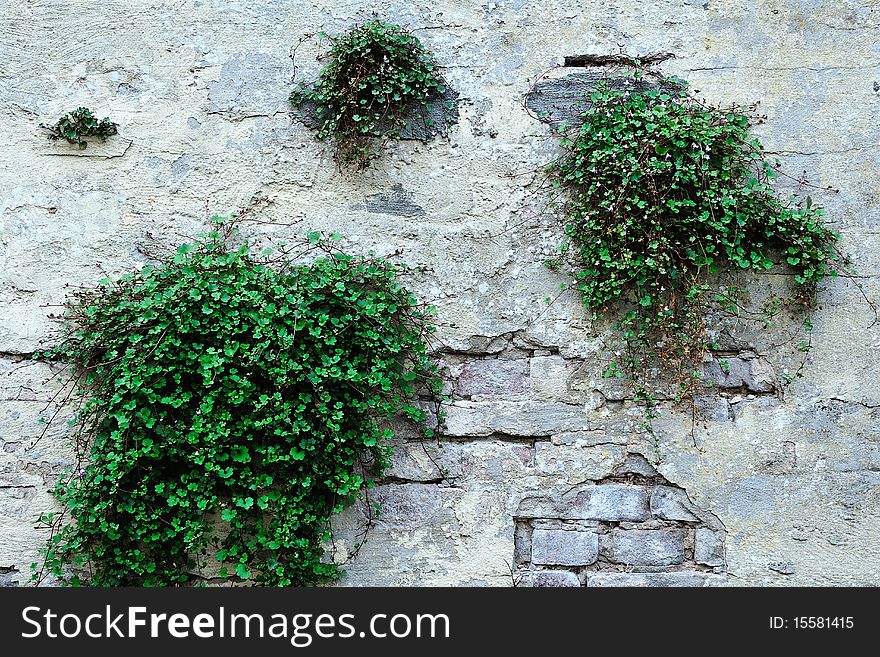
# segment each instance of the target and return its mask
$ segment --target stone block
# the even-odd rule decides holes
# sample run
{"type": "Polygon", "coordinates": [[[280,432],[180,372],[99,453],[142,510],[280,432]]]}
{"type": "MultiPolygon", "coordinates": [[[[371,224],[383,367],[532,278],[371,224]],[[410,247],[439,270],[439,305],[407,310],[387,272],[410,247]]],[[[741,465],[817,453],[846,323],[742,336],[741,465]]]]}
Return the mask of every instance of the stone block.
{"type": "MultiPolygon", "coordinates": [[[[554,78],[545,76],[536,84],[532,92],[526,95],[525,100],[526,107],[538,118],[554,127],[560,127],[563,123],[577,125],[581,114],[589,107],[589,92],[595,90],[597,84],[601,81],[619,89],[626,83],[626,78],[619,74],[621,69],[602,65],[594,67],[576,68],[564,68],[566,75],[554,78]],[[613,71],[610,76],[607,71],[613,71]]],[[[657,88],[654,84],[640,83],[632,88],[642,89],[657,88]]]]}
{"type": "Polygon", "coordinates": [[[766,361],[748,351],[737,357],[728,357],[709,360],[703,364],[703,375],[706,380],[712,382],[716,387],[724,389],[745,389],[754,393],[766,393],[773,392],[776,388],[776,379],[772,366],[766,361]]]}
{"type": "Polygon", "coordinates": [[[543,571],[535,571],[525,574],[520,581],[522,585],[533,587],[580,587],[581,583],[577,575],[571,571],[557,570],[545,570],[543,571]]]}
{"type": "Polygon", "coordinates": [[[352,209],[366,211],[375,214],[382,214],[401,217],[410,217],[425,216],[425,210],[415,202],[415,194],[403,188],[403,184],[397,183],[388,192],[378,192],[367,196],[364,203],[352,205],[352,209]]]}
{"type": "MultiPolygon", "coordinates": [[[[23,575],[15,567],[0,567],[0,588],[5,587],[18,587],[26,583],[27,577],[23,575]]],[[[578,587],[580,584],[578,581],[578,587]]]]}
{"type": "Polygon", "coordinates": [[[229,114],[238,117],[258,114],[269,115],[275,112],[286,112],[288,108],[286,101],[285,57],[279,55],[257,52],[246,52],[233,55],[222,64],[218,80],[209,84],[208,89],[209,112],[229,114]]]}
{"type": "Polygon", "coordinates": [[[604,446],[600,448],[588,445],[556,445],[549,441],[538,441],[535,446],[534,457],[534,465],[541,474],[557,477],[576,482],[587,480],[596,480],[604,478],[621,458],[624,448],[616,446],[604,446]]]}
{"type": "Polygon", "coordinates": [[[666,529],[640,530],[616,530],[611,533],[610,550],[609,558],[612,562],[635,566],[663,566],[683,563],[685,557],[684,540],[685,535],[683,530],[673,529],[666,529]]]}
{"type": "Polygon", "coordinates": [[[598,536],[595,532],[585,531],[542,529],[537,529],[533,531],[531,555],[532,563],[542,565],[585,566],[594,563],[598,556],[598,536]]]}
{"type": "Polygon", "coordinates": [[[516,518],[556,518],[560,516],[561,512],[556,503],[552,498],[539,495],[531,495],[522,499],[517,508],[515,514],[516,518]]]}
{"type": "Polygon", "coordinates": [[[552,399],[568,399],[571,395],[567,382],[571,371],[567,360],[561,357],[552,355],[548,356],[533,357],[530,361],[530,371],[529,380],[531,392],[536,397],[552,399]]]}
{"type": "Polygon", "coordinates": [[[700,522],[698,516],[693,512],[698,510],[689,499],[686,492],[682,489],[670,486],[656,486],[651,494],[650,505],[651,514],[656,518],[666,520],[688,522],[700,522]]]}
{"type": "Polygon", "coordinates": [[[516,512],[517,517],[528,518],[558,518],[568,520],[590,520],[611,522],[634,521],[644,521],[650,518],[648,502],[648,487],[636,485],[608,483],[584,486],[571,493],[556,499],[542,496],[531,496],[523,499],[516,512]]]}
{"type": "Polygon", "coordinates": [[[637,475],[649,478],[655,477],[659,474],[655,468],[651,465],[643,455],[636,453],[628,453],[623,463],[615,467],[614,474],[618,476],[625,475],[637,475]]]}
{"type": "Polygon", "coordinates": [[[643,521],[649,519],[648,497],[647,488],[643,486],[611,483],[585,487],[578,491],[571,503],[563,509],[564,517],[615,522],[620,521],[643,521]]]}
{"type": "Polygon", "coordinates": [[[587,414],[598,406],[600,402],[581,404],[571,404],[559,402],[517,401],[473,401],[461,400],[445,407],[446,417],[446,434],[450,436],[486,436],[497,433],[519,436],[535,437],[574,431],[587,431],[590,427],[590,421],[587,414]]]}
{"type": "Polygon", "coordinates": [[[456,394],[466,397],[476,395],[509,396],[524,393],[527,389],[528,382],[527,378],[528,362],[524,360],[484,359],[471,361],[465,364],[456,386],[456,394]]]}
{"type": "Polygon", "coordinates": [[[713,567],[719,567],[723,566],[725,562],[724,547],[724,533],[706,528],[698,528],[695,533],[694,556],[694,561],[700,564],[713,567]]]}

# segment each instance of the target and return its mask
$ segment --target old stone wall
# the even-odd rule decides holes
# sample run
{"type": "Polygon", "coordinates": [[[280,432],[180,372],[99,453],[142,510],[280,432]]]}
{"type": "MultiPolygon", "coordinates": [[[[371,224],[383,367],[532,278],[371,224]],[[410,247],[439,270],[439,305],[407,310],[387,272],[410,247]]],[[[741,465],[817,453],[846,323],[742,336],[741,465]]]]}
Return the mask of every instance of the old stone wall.
{"type": "MultiPolygon", "coordinates": [[[[393,470],[373,493],[383,510],[361,546],[368,508],[352,508],[337,517],[332,557],[346,564],[345,585],[880,585],[880,329],[861,293],[876,299],[880,281],[880,4],[874,0],[669,0],[664,2],[529,0],[393,2],[382,5],[383,17],[408,25],[437,56],[457,97],[458,123],[441,139],[403,142],[362,175],[342,175],[308,128],[293,119],[287,101],[295,73],[289,50],[308,31],[337,32],[371,15],[374,5],[358,0],[317,0],[311,3],[231,0],[6,0],[0,16],[0,422],[0,584],[23,584],[46,536],[32,525],[37,515],[55,508],[49,489],[60,469],[73,463],[65,409],[48,426],[59,372],[28,356],[54,339],[58,327],[49,318],[71,285],[84,285],[143,266],[151,252],[169,250],[203,228],[206,213],[227,213],[261,194],[271,199],[270,214],[300,224],[267,229],[281,235],[320,228],[341,232],[352,251],[395,252],[415,268],[407,284],[438,307],[438,334],[453,396],[439,445],[400,437],[393,470]],[[814,321],[812,363],[784,392],[780,383],[794,362],[770,334],[724,333],[727,368],[705,363],[719,391],[700,401],[701,419],[665,408],[654,437],[640,429],[641,413],[618,383],[601,377],[607,325],[590,322],[573,292],[547,304],[567,279],[542,263],[561,239],[557,227],[531,210],[540,167],[558,152],[547,125],[529,116],[522,99],[536,75],[572,55],[613,53],[672,52],[662,70],[688,79],[712,104],[757,103],[767,118],[755,131],[788,171],[840,189],[838,193],[815,191],[858,269],[862,290],[843,278],[824,286],[814,321]],[[38,126],[81,104],[120,123],[120,135],[84,150],[46,141],[38,126]]],[[[314,42],[297,51],[297,76],[312,77],[319,68],[314,42]]],[[[564,96],[565,76],[593,73],[559,67],[550,74],[545,100],[564,96]]],[[[785,283],[776,272],[756,282],[759,288],[785,283]]]]}

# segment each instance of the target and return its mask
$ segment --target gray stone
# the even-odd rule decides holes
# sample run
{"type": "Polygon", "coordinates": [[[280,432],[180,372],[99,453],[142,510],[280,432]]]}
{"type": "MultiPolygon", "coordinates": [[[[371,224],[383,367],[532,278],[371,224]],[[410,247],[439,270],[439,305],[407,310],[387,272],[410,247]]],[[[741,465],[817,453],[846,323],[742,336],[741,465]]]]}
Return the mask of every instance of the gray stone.
{"type": "Polygon", "coordinates": [[[526,391],[528,383],[527,376],[528,362],[524,360],[508,360],[491,358],[471,361],[465,365],[456,385],[456,393],[462,396],[485,395],[494,395],[499,396],[520,394],[526,391]]]}
{"type": "Polygon", "coordinates": [[[682,489],[670,486],[656,486],[651,494],[650,505],[651,514],[657,519],[687,522],[699,522],[699,517],[693,512],[697,509],[689,499],[686,492],[682,489]]]}
{"type": "Polygon", "coordinates": [[[533,564],[546,565],[585,566],[594,563],[598,556],[598,536],[595,532],[585,531],[563,530],[535,529],[532,536],[531,560],[533,564]]]}
{"type": "Polygon", "coordinates": [[[661,566],[679,564],[683,562],[685,557],[684,540],[684,531],[677,529],[634,530],[622,530],[618,529],[611,532],[610,552],[609,557],[613,562],[635,566],[661,566]]]}
{"type": "Polygon", "coordinates": [[[425,209],[414,202],[414,193],[406,190],[399,183],[394,185],[390,192],[380,192],[367,196],[364,203],[351,206],[357,210],[365,210],[371,213],[405,217],[425,216],[425,209]]]}
{"type": "MultiPolygon", "coordinates": [[[[0,587],[17,587],[22,585],[24,579],[19,571],[13,567],[0,567],[0,587]]],[[[578,587],[580,584],[578,581],[578,587]]]]}
{"type": "Polygon", "coordinates": [[[421,442],[408,443],[399,442],[392,445],[391,466],[384,474],[385,478],[416,482],[437,482],[444,477],[438,465],[439,454],[436,446],[421,442]]]}
{"type": "Polygon", "coordinates": [[[561,510],[554,500],[548,497],[540,496],[531,496],[523,499],[519,504],[515,513],[515,517],[520,518],[556,518],[561,516],[561,510]]]}
{"type": "Polygon", "coordinates": [[[696,397],[694,400],[697,416],[701,421],[726,422],[731,419],[731,412],[729,400],[716,394],[700,397],[696,397]]]}
{"type": "Polygon", "coordinates": [[[724,389],[744,389],[756,393],[769,393],[776,390],[776,378],[771,365],[766,361],[749,352],[746,352],[737,357],[728,357],[713,359],[703,364],[703,373],[704,379],[711,382],[714,386],[724,389]]]}
{"type": "Polygon", "coordinates": [[[603,479],[616,462],[622,459],[622,448],[615,445],[595,449],[587,445],[555,445],[549,441],[538,441],[535,445],[534,465],[541,474],[557,477],[568,475],[568,479],[572,481],[595,480],[603,479]]]}
{"type": "MultiPolygon", "coordinates": [[[[554,127],[559,127],[564,123],[573,124],[577,123],[579,115],[589,107],[588,95],[596,89],[596,84],[601,80],[619,89],[625,84],[625,79],[619,74],[621,69],[614,67],[598,67],[581,68],[562,77],[541,79],[525,97],[526,108],[534,115],[554,127]],[[618,75],[614,74],[616,68],[618,75]]],[[[656,88],[656,85],[646,84],[633,85],[628,88],[656,88]]]]}
{"type": "Polygon", "coordinates": [[[379,522],[386,525],[402,528],[411,528],[420,526],[430,523],[432,516],[442,507],[442,499],[440,489],[437,485],[412,483],[414,484],[390,484],[377,487],[377,497],[381,508],[379,518],[379,522]]]}
{"type": "Polygon", "coordinates": [[[741,517],[747,517],[756,514],[767,514],[772,512],[776,507],[780,493],[777,482],[777,477],[763,476],[744,476],[735,483],[735,487],[727,497],[728,513],[741,517]]]}
{"type": "Polygon", "coordinates": [[[541,496],[531,496],[523,499],[517,508],[516,516],[522,518],[558,518],[568,520],[588,520],[612,522],[631,521],[644,521],[650,518],[648,503],[648,489],[644,486],[614,483],[583,486],[557,499],[541,496]]]}
{"type": "MultiPolygon", "coordinates": [[[[797,465],[797,457],[796,444],[792,441],[783,441],[781,447],[780,453],[772,456],[761,469],[764,473],[777,475],[784,474],[789,474],[793,472],[797,465]]],[[[880,461],[873,463],[871,457],[880,455],[875,449],[866,450],[865,459],[855,459],[856,463],[850,464],[854,467],[847,467],[839,468],[837,463],[830,464],[836,469],[847,470],[860,470],[858,460],[867,461],[867,468],[875,468],[880,465],[880,461]]],[[[848,456],[852,456],[851,452],[848,456]]]]}
{"type": "Polygon", "coordinates": [[[546,570],[542,571],[533,571],[522,576],[521,584],[533,587],[580,587],[581,583],[577,575],[571,571],[557,570],[546,570]]]}
{"type": "Polygon", "coordinates": [[[514,561],[517,566],[527,565],[531,560],[531,529],[527,523],[517,521],[515,525],[514,534],[514,561]]]}
{"type": "Polygon", "coordinates": [[[590,587],[701,587],[722,586],[727,579],[722,575],[698,572],[664,572],[660,573],[614,572],[600,572],[588,575],[586,585],[590,587]]]}
{"type": "Polygon", "coordinates": [[[591,424],[587,413],[600,403],[578,405],[559,402],[515,401],[474,401],[462,400],[444,407],[446,414],[446,434],[450,436],[486,436],[497,433],[519,436],[545,436],[557,433],[588,430],[591,424]]]}
{"type": "Polygon", "coordinates": [[[725,564],[724,545],[724,541],[725,537],[724,533],[707,528],[698,528],[695,533],[694,554],[694,562],[713,567],[720,567],[725,564]]]}
{"type": "Polygon", "coordinates": [[[586,487],[578,491],[571,503],[565,505],[563,517],[607,521],[643,521],[649,518],[647,487],[641,486],[611,483],[586,487]]]}
{"type": "Polygon", "coordinates": [[[596,429],[588,431],[567,432],[551,435],[551,441],[553,445],[571,445],[583,447],[614,444],[617,445],[624,445],[628,444],[629,438],[625,435],[614,433],[610,434],[601,429],[596,429]]]}
{"type": "Polygon", "coordinates": [[[529,381],[532,394],[538,397],[554,399],[568,399],[571,395],[567,384],[570,368],[568,361],[559,356],[549,355],[534,357],[530,360],[530,370],[529,381]]]}
{"type": "Polygon", "coordinates": [[[626,457],[623,463],[614,469],[615,476],[628,475],[637,475],[650,478],[658,476],[658,472],[647,460],[642,454],[630,453],[626,457]]]}
{"type": "Polygon", "coordinates": [[[104,159],[119,158],[126,154],[133,143],[131,139],[127,139],[120,135],[115,135],[103,140],[96,138],[87,138],[88,147],[80,150],[76,145],[72,145],[62,139],[55,141],[46,140],[35,145],[35,152],[41,155],[47,155],[67,157],[80,157],[104,159]]]}
{"type": "Polygon", "coordinates": [[[532,91],[525,96],[525,105],[527,109],[540,119],[556,127],[567,121],[574,121],[588,106],[585,94],[595,88],[596,83],[603,78],[603,71],[599,69],[579,71],[557,79],[544,80],[538,83],[532,91]]]}

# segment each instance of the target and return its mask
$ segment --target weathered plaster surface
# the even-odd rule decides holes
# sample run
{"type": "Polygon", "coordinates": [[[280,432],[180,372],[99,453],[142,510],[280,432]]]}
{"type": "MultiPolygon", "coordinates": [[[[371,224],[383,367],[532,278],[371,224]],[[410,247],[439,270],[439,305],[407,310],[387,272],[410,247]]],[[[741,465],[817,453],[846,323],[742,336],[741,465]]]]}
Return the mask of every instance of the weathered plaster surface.
{"type": "MultiPolygon", "coordinates": [[[[773,392],[788,358],[772,348],[773,336],[740,338],[736,379],[721,397],[703,402],[707,420],[692,428],[689,416],[665,412],[657,442],[637,430],[640,418],[622,392],[600,377],[603,326],[592,326],[572,294],[546,306],[565,278],[542,265],[560,238],[554,225],[528,212],[539,167],[556,152],[548,127],[525,113],[521,100],[535,75],[575,53],[674,52],[662,70],[688,78],[711,103],[758,103],[767,120],[756,132],[788,170],[840,188],[839,194],[813,193],[837,228],[871,298],[880,291],[880,123],[880,5],[874,0],[599,2],[594,1],[386,2],[387,17],[412,27],[437,56],[458,96],[459,121],[444,138],[395,146],[373,169],[354,177],[336,172],[328,149],[290,116],[287,101],[294,72],[289,50],[305,31],[337,31],[371,14],[373,4],[354,0],[299,3],[274,1],[6,0],[0,26],[0,427],[0,583],[22,583],[46,535],[32,526],[34,517],[55,507],[48,490],[57,472],[73,461],[62,416],[42,435],[46,401],[59,385],[48,365],[20,360],[53,339],[55,327],[47,317],[71,285],[85,284],[144,265],[145,253],[170,248],[202,228],[206,212],[228,212],[266,194],[274,216],[301,220],[300,227],[274,229],[278,234],[315,228],[342,232],[353,250],[402,251],[415,270],[409,285],[439,308],[439,330],[456,395],[440,447],[402,440],[393,476],[375,490],[385,509],[364,546],[347,564],[346,585],[402,584],[691,585],[880,584],[880,332],[858,290],[842,279],[827,285],[814,321],[814,362],[781,398],[773,392]],[[120,123],[120,136],[82,152],[44,139],[37,126],[81,104],[120,123]],[[597,505],[573,515],[565,501],[589,486],[609,486],[610,505],[649,496],[636,521],[595,518],[597,505]],[[683,490],[695,519],[666,519],[650,506],[655,487],[683,490]],[[542,513],[527,512],[529,499],[544,500],[542,513]]],[[[336,559],[345,560],[364,524],[360,509],[350,509],[337,520],[336,559]]],[[[318,69],[313,45],[297,51],[298,73],[310,79],[318,69]]]]}

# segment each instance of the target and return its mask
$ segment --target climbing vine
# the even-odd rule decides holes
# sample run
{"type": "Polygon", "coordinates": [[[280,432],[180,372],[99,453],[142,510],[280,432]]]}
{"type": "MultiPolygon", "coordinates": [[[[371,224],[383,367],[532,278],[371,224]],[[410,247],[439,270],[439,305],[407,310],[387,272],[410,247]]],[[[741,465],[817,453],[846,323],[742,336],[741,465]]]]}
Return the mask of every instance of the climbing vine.
{"type": "MultiPolygon", "coordinates": [[[[573,257],[576,281],[584,304],[595,316],[615,316],[618,346],[604,375],[630,378],[637,400],[648,406],[650,418],[659,398],[689,399],[702,380],[701,365],[705,351],[714,347],[707,337],[708,312],[714,309],[739,314],[745,290],[719,282],[725,273],[768,271],[782,263],[794,276],[788,296],[771,298],[765,315],[778,313],[782,307],[805,310],[813,308],[817,285],[840,269],[836,234],[823,222],[823,209],[813,204],[810,197],[781,199],[771,187],[777,168],[765,159],[761,143],[750,135],[750,118],[745,109],[709,107],[691,94],[685,81],[654,76],[651,80],[640,67],[621,77],[602,81],[587,98],[588,102],[575,127],[561,127],[563,155],[546,168],[550,182],[561,192],[553,204],[565,231],[560,251],[573,257]]],[[[562,261],[558,258],[547,263],[556,268],[562,261]]]]}
{"type": "Polygon", "coordinates": [[[428,102],[443,95],[446,90],[445,82],[431,53],[427,51],[418,38],[401,26],[377,20],[370,20],[341,35],[329,37],[331,44],[327,63],[314,83],[299,83],[291,95],[291,104],[311,115],[319,140],[331,139],[334,149],[334,157],[340,168],[364,169],[377,157],[386,143],[398,139],[411,121],[421,120],[430,129],[432,120],[428,111],[428,102]]]}
{"type": "Polygon", "coordinates": [[[426,353],[430,314],[398,280],[402,267],[380,257],[354,257],[341,252],[333,243],[339,236],[311,233],[303,244],[259,251],[241,239],[234,220],[215,220],[212,231],[157,264],[76,294],[66,305],[68,336],[45,356],[69,364],[84,402],[77,419],[80,466],[57,484],[55,492],[68,515],[42,518],[54,529],[36,579],[50,573],[74,584],[163,586],[189,584],[211,576],[275,586],[302,585],[335,579],[340,571],[323,557],[330,517],[361,495],[370,476],[379,476],[389,461],[392,419],[403,417],[421,424],[427,418],[417,395],[436,398],[441,388],[437,369],[426,353]]]}
{"type": "Polygon", "coordinates": [[[80,107],[64,115],[53,125],[40,124],[41,128],[48,130],[47,139],[52,140],[64,139],[69,143],[78,145],[80,149],[85,149],[88,143],[84,137],[97,137],[105,141],[110,136],[117,134],[118,126],[106,117],[100,120],[87,108],[80,107]]]}

